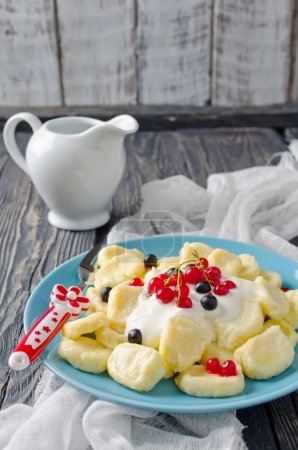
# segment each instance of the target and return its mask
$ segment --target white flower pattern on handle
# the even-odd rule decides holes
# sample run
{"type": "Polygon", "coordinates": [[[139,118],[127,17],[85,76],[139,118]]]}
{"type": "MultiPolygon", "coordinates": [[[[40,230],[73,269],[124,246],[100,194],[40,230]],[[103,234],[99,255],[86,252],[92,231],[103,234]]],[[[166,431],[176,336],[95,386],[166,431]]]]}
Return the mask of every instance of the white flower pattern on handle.
{"type": "Polygon", "coordinates": [[[56,284],[53,288],[50,298],[51,299],[50,303],[50,307],[59,304],[65,306],[67,305],[68,310],[71,314],[72,318],[76,318],[81,312],[85,312],[89,309],[90,301],[87,297],[82,297],[82,291],[76,286],[72,286],[67,289],[66,287],[60,284],[56,284]]]}

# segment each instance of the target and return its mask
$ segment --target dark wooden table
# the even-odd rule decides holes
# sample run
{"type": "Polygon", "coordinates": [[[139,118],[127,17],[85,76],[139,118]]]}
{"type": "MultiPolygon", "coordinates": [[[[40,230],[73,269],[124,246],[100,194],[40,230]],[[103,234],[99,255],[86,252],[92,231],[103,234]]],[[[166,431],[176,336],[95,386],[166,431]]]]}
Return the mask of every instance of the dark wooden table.
{"type": "MultiPolygon", "coordinates": [[[[238,125],[238,128],[214,128],[178,129],[171,131],[142,131],[126,139],[127,159],[126,171],[112,204],[112,215],[110,223],[97,230],[82,232],[73,232],[58,230],[49,225],[47,221],[47,208],[32,185],[29,178],[16,166],[5,151],[2,138],[0,144],[0,189],[1,207],[0,214],[1,262],[0,281],[1,285],[0,300],[1,367],[0,376],[0,407],[5,408],[17,402],[31,403],[34,388],[43,370],[41,362],[37,361],[27,370],[22,373],[11,371],[7,364],[9,355],[23,333],[22,317],[26,302],[31,292],[44,276],[60,264],[75,255],[89,249],[97,242],[103,242],[110,227],[121,218],[136,212],[140,204],[140,187],[144,182],[177,174],[183,174],[205,187],[208,175],[216,172],[237,170],[266,163],[274,152],[284,151],[286,147],[286,140],[298,133],[294,130],[267,128],[245,128],[238,125]]],[[[250,449],[267,449],[298,450],[298,392],[295,393],[263,405],[238,411],[237,415],[242,423],[247,426],[244,432],[245,441],[250,449]]],[[[23,147],[30,137],[30,132],[24,131],[17,134],[20,142],[23,147]]]]}

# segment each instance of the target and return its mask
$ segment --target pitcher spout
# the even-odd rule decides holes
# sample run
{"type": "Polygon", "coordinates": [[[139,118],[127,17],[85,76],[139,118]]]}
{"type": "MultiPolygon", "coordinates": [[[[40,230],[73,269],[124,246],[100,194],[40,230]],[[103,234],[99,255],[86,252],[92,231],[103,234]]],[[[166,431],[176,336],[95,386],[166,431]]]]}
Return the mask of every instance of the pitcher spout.
{"type": "Polygon", "coordinates": [[[106,147],[111,149],[116,148],[114,149],[121,148],[123,144],[123,140],[126,135],[134,133],[138,130],[139,126],[138,122],[130,115],[119,115],[106,122],[101,121],[97,120],[95,125],[91,127],[83,133],[81,135],[82,138],[89,139],[90,144],[92,142],[92,147],[97,149],[100,144],[100,148],[106,147]]]}
{"type": "Polygon", "coordinates": [[[139,125],[135,118],[129,115],[123,114],[125,115],[120,115],[115,117],[107,122],[106,121],[107,126],[108,124],[113,126],[122,135],[126,135],[134,133],[138,130],[139,126],[139,125]]]}

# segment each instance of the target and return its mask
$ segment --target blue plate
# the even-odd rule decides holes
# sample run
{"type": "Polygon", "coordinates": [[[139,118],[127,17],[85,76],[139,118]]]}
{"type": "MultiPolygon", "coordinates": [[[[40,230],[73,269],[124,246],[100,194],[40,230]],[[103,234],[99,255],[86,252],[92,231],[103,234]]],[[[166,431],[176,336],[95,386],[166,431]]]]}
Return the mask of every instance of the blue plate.
{"type": "MultiPolygon", "coordinates": [[[[157,411],[177,413],[194,413],[229,410],[252,406],[272,400],[298,389],[298,356],[296,355],[294,362],[286,371],[270,380],[262,381],[245,380],[245,389],[242,394],[233,397],[218,399],[191,397],[179,391],[172,380],[162,380],[150,393],[140,393],[121,386],[106,374],[96,375],[83,372],[74,368],[57,355],[57,346],[61,336],[57,336],[42,355],[45,365],[56,374],[77,387],[104,400],[128,406],[157,411]]],[[[137,248],[146,253],[156,254],[159,258],[173,255],[177,255],[184,242],[201,241],[211,246],[228,250],[236,254],[247,253],[254,255],[262,268],[280,273],[285,285],[294,290],[298,287],[298,264],[269,250],[235,241],[205,237],[172,235],[164,236],[149,237],[118,243],[128,248],[137,248]]],[[[76,273],[77,267],[85,254],[81,254],[64,263],[44,278],[35,289],[29,299],[24,312],[24,324],[26,332],[48,307],[50,293],[54,284],[60,283],[70,286],[78,283],[79,279],[76,273]]]]}

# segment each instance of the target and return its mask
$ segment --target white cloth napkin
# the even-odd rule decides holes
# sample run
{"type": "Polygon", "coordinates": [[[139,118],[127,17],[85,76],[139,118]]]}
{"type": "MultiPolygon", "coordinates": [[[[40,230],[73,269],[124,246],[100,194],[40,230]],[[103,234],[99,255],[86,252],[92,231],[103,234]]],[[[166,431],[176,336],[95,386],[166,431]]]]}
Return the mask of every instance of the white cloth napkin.
{"type": "MultiPolygon", "coordinates": [[[[124,219],[112,229],[108,237],[108,243],[146,235],[176,233],[218,236],[257,244],[269,248],[298,261],[298,249],[287,241],[298,234],[298,141],[293,141],[290,146],[291,153],[285,151],[278,166],[256,167],[236,172],[210,175],[206,190],[183,176],[177,176],[144,184],[142,191],[143,200],[140,211],[133,217],[124,219]]],[[[57,449],[87,450],[91,448],[103,450],[152,450],[156,449],[191,450],[243,450],[247,448],[242,438],[242,426],[233,412],[188,415],[184,414],[166,414],[129,409],[98,400],[62,381],[46,369],[36,389],[36,401],[33,407],[21,404],[13,405],[0,413],[0,449],[44,450],[57,449]]]]}

